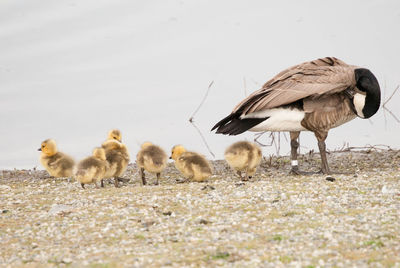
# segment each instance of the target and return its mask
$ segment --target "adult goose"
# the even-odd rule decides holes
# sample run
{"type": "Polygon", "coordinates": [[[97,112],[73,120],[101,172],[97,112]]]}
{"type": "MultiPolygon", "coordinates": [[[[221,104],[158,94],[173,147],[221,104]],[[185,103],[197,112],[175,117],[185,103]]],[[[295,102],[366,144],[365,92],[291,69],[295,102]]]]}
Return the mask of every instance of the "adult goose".
{"type": "Polygon", "coordinates": [[[237,135],[247,131],[290,131],[291,147],[292,173],[299,174],[306,173],[299,170],[297,160],[298,138],[301,131],[313,131],[317,139],[322,162],[321,170],[325,175],[330,173],[327,160],[325,140],[330,129],[341,125],[353,119],[357,116],[361,118],[369,118],[378,111],[380,104],[380,89],[378,81],[370,70],[347,64],[339,59],[332,57],[325,57],[291,67],[281,72],[263,85],[261,89],[257,90],[239,103],[228,116],[219,121],[212,129],[219,133],[229,135],[237,135]]]}

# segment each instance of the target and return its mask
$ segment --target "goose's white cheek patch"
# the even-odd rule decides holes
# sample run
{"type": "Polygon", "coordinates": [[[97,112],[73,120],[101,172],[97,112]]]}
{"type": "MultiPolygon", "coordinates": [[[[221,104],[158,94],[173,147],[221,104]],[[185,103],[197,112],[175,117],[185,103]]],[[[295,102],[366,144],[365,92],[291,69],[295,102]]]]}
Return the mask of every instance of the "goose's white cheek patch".
{"type": "Polygon", "coordinates": [[[357,93],[354,95],[353,102],[354,105],[358,116],[362,118],[366,118],[365,117],[362,111],[365,105],[365,101],[366,95],[360,94],[361,93],[357,93]]]}

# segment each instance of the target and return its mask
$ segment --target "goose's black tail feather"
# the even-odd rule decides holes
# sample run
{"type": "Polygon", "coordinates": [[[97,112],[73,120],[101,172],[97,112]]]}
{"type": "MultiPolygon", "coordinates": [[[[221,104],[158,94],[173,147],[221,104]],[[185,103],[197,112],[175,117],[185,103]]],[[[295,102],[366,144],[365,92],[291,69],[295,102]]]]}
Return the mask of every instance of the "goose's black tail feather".
{"type": "Polygon", "coordinates": [[[212,132],[215,128],[217,133],[228,135],[237,135],[242,133],[248,130],[269,118],[252,118],[240,119],[239,115],[234,113],[235,114],[231,114],[220,121],[211,129],[212,132]]]}

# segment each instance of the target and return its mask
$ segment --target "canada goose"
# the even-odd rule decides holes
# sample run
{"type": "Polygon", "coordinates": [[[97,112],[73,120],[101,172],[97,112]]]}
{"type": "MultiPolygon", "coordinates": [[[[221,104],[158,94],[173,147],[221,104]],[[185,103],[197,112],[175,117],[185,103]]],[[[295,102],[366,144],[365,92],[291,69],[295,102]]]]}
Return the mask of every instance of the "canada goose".
{"type": "MultiPolygon", "coordinates": [[[[107,162],[109,163],[109,167],[106,173],[105,178],[114,178],[115,187],[119,187],[119,181],[124,181],[120,177],[126,170],[128,166],[130,158],[129,153],[126,146],[122,143],[115,139],[109,139],[102,144],[102,148],[104,148],[106,156],[107,162]]],[[[101,181],[102,187],[104,186],[103,181],[101,181]]]]}
{"type": "Polygon", "coordinates": [[[150,172],[151,173],[155,173],[157,178],[156,183],[158,186],[161,172],[166,168],[167,162],[168,157],[164,150],[158,146],[155,145],[149,142],[146,142],[141,145],[141,149],[137,155],[137,164],[140,169],[140,173],[142,180],[143,185],[146,185],[146,181],[144,171],[150,172]]]}
{"type": "Polygon", "coordinates": [[[261,150],[257,144],[245,141],[240,141],[233,144],[227,148],[224,155],[226,160],[232,169],[236,170],[241,180],[246,181],[253,176],[257,168],[260,163],[262,158],[262,154],[261,150]],[[246,173],[244,178],[242,176],[242,170],[246,173]]]}
{"type": "Polygon", "coordinates": [[[206,181],[205,180],[212,175],[212,169],[210,164],[205,157],[197,153],[193,152],[189,152],[181,145],[177,145],[172,148],[171,159],[175,160],[175,167],[182,173],[186,180],[190,180],[198,182],[206,181]]]}
{"type": "Polygon", "coordinates": [[[330,173],[326,156],[325,140],[330,129],[343,124],[353,119],[357,116],[361,118],[369,118],[378,111],[380,104],[380,88],[377,80],[370,70],[347,64],[335,57],[326,57],[294,66],[281,72],[263,85],[261,89],[253,93],[238,104],[229,115],[217,123],[211,130],[217,129],[216,133],[232,135],[237,135],[247,131],[289,131],[291,140],[291,153],[292,167],[291,172],[295,174],[305,174],[299,171],[297,160],[298,138],[301,131],[313,131],[317,139],[322,161],[321,171],[326,174],[330,173]]]}
{"type": "Polygon", "coordinates": [[[93,155],[84,159],[78,163],[77,170],[75,174],[76,179],[81,185],[85,189],[84,184],[95,183],[97,189],[98,187],[97,182],[102,180],[105,176],[108,168],[108,163],[106,159],[105,150],[101,147],[93,149],[93,155]]]}
{"type": "Polygon", "coordinates": [[[51,176],[56,177],[69,177],[73,174],[74,161],[71,157],[61,152],[58,152],[56,142],[52,139],[47,139],[41,143],[41,147],[37,151],[41,151],[40,160],[41,163],[51,176]]]}

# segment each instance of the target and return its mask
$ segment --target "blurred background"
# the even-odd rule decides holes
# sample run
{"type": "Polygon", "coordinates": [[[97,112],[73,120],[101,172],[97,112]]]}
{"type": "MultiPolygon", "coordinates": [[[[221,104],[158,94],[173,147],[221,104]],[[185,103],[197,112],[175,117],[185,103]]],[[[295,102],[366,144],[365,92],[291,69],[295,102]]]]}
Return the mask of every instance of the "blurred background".
{"type": "MultiPolygon", "coordinates": [[[[194,117],[194,122],[202,132],[217,159],[221,159],[226,146],[238,140],[253,140],[255,133],[247,133],[234,137],[218,135],[210,132],[211,126],[230,113],[237,103],[283,69],[299,63],[327,56],[335,56],[350,64],[369,68],[377,77],[381,86],[383,99],[387,99],[400,83],[400,2],[396,0],[321,1],[317,0],[297,1],[193,1],[187,0],[145,1],[104,1],[100,0],[74,1],[41,1],[2,0],[0,7],[0,169],[40,167],[37,150],[44,139],[53,138],[57,141],[59,149],[78,160],[91,154],[92,149],[102,143],[110,129],[117,128],[122,131],[124,141],[130,150],[132,163],[142,142],[151,141],[169,151],[174,144],[182,144],[213,159],[195,128],[188,121],[202,100],[210,83],[214,81],[206,100],[194,117]]],[[[342,147],[344,143],[354,146],[385,144],[397,149],[400,144],[400,124],[382,109],[369,120],[356,119],[330,132],[327,141],[328,149],[333,150],[342,147]]],[[[302,153],[318,148],[313,133],[303,132],[301,139],[302,153]]],[[[387,105],[395,115],[400,116],[400,94],[395,94],[387,105]]],[[[291,150],[288,143],[281,134],[280,155],[286,155],[291,150]]],[[[274,146],[262,148],[265,156],[277,152],[274,146]]],[[[266,135],[259,141],[269,143],[266,135]]]]}

